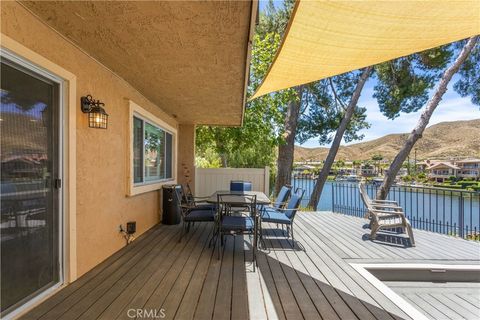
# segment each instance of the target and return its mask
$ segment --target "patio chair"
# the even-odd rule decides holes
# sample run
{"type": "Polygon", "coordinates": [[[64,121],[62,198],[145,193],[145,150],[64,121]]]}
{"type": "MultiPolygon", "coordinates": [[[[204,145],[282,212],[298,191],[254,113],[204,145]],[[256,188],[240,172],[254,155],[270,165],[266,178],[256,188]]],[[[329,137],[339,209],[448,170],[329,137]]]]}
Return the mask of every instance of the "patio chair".
{"type": "Polygon", "coordinates": [[[253,264],[253,270],[255,271],[257,245],[258,227],[258,219],[256,205],[256,195],[228,194],[217,194],[217,207],[216,222],[217,226],[216,235],[221,244],[218,247],[218,260],[220,257],[220,246],[224,245],[224,235],[230,235],[247,234],[252,236],[253,264]],[[248,215],[233,215],[231,210],[232,204],[240,204],[238,203],[244,204],[250,211],[248,215]]]}
{"type": "Polygon", "coordinates": [[[295,192],[291,196],[285,208],[279,209],[269,207],[265,207],[261,214],[261,221],[264,222],[276,223],[277,224],[286,225],[287,231],[287,238],[292,237],[292,247],[294,244],[294,231],[293,227],[294,223],[294,219],[302,200],[305,191],[301,188],[297,188],[295,192]]]}
{"type": "MultiPolygon", "coordinates": [[[[366,183],[362,182],[360,183],[359,184],[359,189],[361,197],[367,208],[368,208],[367,204],[372,207],[378,209],[398,209],[403,210],[396,201],[390,200],[382,200],[372,199],[370,198],[366,189],[365,184],[366,183]]],[[[367,211],[366,215],[365,213],[365,218],[369,218],[369,212],[367,211]]]]}
{"type": "Polygon", "coordinates": [[[257,209],[261,212],[267,208],[272,208],[277,209],[279,210],[284,208],[290,195],[292,187],[287,185],[286,185],[281,188],[273,205],[257,205],[257,209]]]}
{"type": "Polygon", "coordinates": [[[190,228],[190,224],[194,224],[196,222],[215,222],[215,212],[214,208],[197,208],[188,204],[182,204],[182,192],[177,188],[175,193],[177,208],[180,211],[182,219],[182,233],[179,240],[180,243],[185,234],[189,232],[190,228]]]}
{"type": "Polygon", "coordinates": [[[188,183],[187,182],[186,186],[181,185],[182,199],[182,204],[190,206],[191,209],[200,210],[204,209],[205,210],[216,210],[216,205],[212,203],[207,203],[206,200],[210,198],[209,196],[201,197],[194,196],[188,183]]]}
{"type": "Polygon", "coordinates": [[[360,195],[363,202],[367,209],[367,213],[365,217],[370,219],[370,229],[371,227],[370,240],[376,240],[377,232],[383,229],[389,229],[402,228],[403,232],[408,234],[411,246],[415,246],[415,244],[412,227],[401,207],[394,201],[386,200],[372,200],[366,191],[364,183],[360,183],[359,186],[360,195]]]}
{"type": "Polygon", "coordinates": [[[252,183],[248,181],[236,180],[231,180],[230,183],[230,191],[252,191],[252,183]]]}

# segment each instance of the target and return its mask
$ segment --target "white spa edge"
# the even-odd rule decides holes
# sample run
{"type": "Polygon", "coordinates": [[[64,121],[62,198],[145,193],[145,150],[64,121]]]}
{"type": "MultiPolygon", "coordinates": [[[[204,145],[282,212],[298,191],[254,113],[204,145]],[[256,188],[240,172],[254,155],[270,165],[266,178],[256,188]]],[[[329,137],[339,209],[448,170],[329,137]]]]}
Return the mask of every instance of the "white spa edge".
{"type": "Polygon", "coordinates": [[[366,264],[350,263],[351,266],[388,298],[411,318],[417,320],[428,320],[428,318],[385,284],[366,269],[412,269],[419,270],[417,269],[434,270],[449,270],[480,271],[480,265],[459,265],[437,264],[390,264],[386,263],[382,264],[366,264]]]}

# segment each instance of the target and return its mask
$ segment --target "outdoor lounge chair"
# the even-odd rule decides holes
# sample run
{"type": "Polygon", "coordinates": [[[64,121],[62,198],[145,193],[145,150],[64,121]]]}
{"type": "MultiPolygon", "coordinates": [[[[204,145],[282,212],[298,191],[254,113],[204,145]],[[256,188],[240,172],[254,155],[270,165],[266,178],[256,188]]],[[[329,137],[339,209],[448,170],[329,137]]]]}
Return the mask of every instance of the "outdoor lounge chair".
{"type": "MultiPolygon", "coordinates": [[[[368,194],[364,182],[359,183],[359,190],[363,201],[368,203],[371,206],[377,209],[398,209],[402,210],[402,209],[396,201],[390,200],[383,200],[371,199],[368,194]]],[[[368,210],[364,218],[369,218],[369,215],[368,210]]],[[[367,208],[369,207],[366,204],[367,208]]]]}
{"type": "Polygon", "coordinates": [[[182,192],[177,189],[175,193],[177,208],[181,212],[182,222],[182,233],[179,242],[181,241],[183,237],[190,229],[190,225],[196,222],[211,222],[215,221],[215,209],[211,207],[212,208],[198,208],[194,206],[187,204],[182,204],[182,192]]]}
{"type": "Polygon", "coordinates": [[[294,246],[294,231],[293,227],[294,223],[294,219],[302,200],[305,190],[298,188],[291,196],[285,208],[279,209],[274,208],[270,207],[266,207],[262,210],[261,215],[261,221],[263,222],[278,223],[276,224],[286,225],[287,229],[287,238],[292,237],[292,246],[294,246]]]}
{"type": "Polygon", "coordinates": [[[365,218],[370,218],[370,229],[371,227],[370,239],[375,240],[378,231],[382,229],[387,229],[402,228],[403,232],[408,234],[410,240],[411,246],[415,246],[415,242],[411,225],[402,209],[395,201],[387,200],[372,200],[366,191],[364,183],[359,183],[359,189],[362,200],[367,209],[367,212],[365,218]]]}

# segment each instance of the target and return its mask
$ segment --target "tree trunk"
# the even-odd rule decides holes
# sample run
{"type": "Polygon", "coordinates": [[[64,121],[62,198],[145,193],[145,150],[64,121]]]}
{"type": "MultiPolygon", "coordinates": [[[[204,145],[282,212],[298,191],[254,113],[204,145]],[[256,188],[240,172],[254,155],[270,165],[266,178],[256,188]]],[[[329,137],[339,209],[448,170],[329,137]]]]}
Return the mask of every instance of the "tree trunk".
{"type": "Polygon", "coordinates": [[[221,164],[222,168],[227,168],[227,158],[225,154],[226,153],[221,153],[220,156],[221,164]]]}
{"type": "Polygon", "coordinates": [[[285,118],[285,131],[283,135],[285,142],[279,145],[278,149],[277,170],[277,174],[275,184],[275,194],[278,194],[282,186],[291,184],[291,179],[294,156],[294,146],[297,127],[298,119],[301,107],[302,95],[304,85],[295,88],[297,95],[297,99],[289,102],[285,118]]]}
{"type": "Polygon", "coordinates": [[[424,131],[430,120],[431,116],[441,100],[444,94],[447,90],[447,86],[453,76],[459,69],[468,56],[478,40],[479,36],[476,36],[469,39],[466,45],[465,45],[453,64],[445,71],[432,97],[427,103],[426,107],[419,119],[416,126],[410,134],[404,145],[394,159],[388,170],[388,174],[385,175],[383,182],[377,193],[377,199],[386,199],[390,188],[394,182],[395,178],[403,163],[410,153],[417,140],[421,138],[424,131]]]}
{"type": "Polygon", "coordinates": [[[333,164],[344,134],[353,115],[357,104],[365,83],[370,75],[373,68],[374,67],[370,66],[365,68],[359,79],[351,99],[345,111],[345,114],[337,130],[332,144],[322,169],[320,172],[310,199],[308,206],[315,210],[318,206],[321,194],[331,168],[333,164]]]}

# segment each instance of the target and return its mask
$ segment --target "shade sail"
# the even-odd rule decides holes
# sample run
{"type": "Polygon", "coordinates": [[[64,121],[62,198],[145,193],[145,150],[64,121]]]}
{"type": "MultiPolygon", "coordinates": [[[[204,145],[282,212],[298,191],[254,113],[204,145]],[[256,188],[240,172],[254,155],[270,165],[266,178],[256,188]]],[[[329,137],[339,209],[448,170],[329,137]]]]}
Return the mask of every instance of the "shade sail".
{"type": "Polygon", "coordinates": [[[373,1],[330,1],[322,0],[316,1],[298,0],[294,10],[282,44],[266,77],[252,99],[268,93],[333,76],[407,55],[480,34],[480,0],[466,1],[433,0],[373,1]]]}

